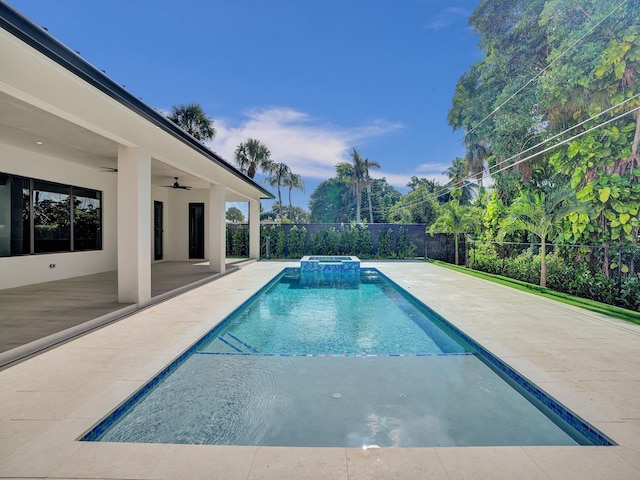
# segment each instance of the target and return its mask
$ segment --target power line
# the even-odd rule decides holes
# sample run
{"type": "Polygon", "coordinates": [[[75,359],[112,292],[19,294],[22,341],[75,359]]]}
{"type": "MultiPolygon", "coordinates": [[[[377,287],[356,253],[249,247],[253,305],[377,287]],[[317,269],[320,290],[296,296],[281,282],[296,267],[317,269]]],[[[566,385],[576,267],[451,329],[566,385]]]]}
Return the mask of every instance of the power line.
{"type": "MultiPolygon", "coordinates": [[[[599,117],[611,111],[616,109],[633,100],[640,97],[640,93],[633,96],[601,112],[594,116],[587,119],[552,136],[547,139],[512,156],[499,162],[490,168],[498,166],[510,161],[523,154],[539,147],[558,137],[599,117]]],[[[471,178],[473,177],[467,177],[467,180],[471,178]]]]}
{"type": "MultiPolygon", "coordinates": [[[[492,175],[504,171],[556,148],[574,140],[582,136],[639,110],[640,110],[640,105],[603,122],[602,122],[569,138],[563,140],[549,147],[501,168],[497,170],[489,172],[481,178],[486,179],[491,178],[492,175]]],[[[511,160],[524,153],[538,147],[559,136],[589,121],[593,120],[599,116],[632,100],[640,96],[639,93],[621,103],[602,112],[596,116],[582,122],[538,144],[503,161],[495,166],[503,164],[507,161],[511,160]]],[[[453,185],[446,187],[441,191],[437,193],[436,198],[450,193],[456,188],[464,184],[464,182],[473,177],[467,177],[467,178],[453,185]]],[[[407,208],[428,202],[429,198],[407,204],[398,205],[402,208],[407,208]]],[[[378,213],[388,213],[383,209],[373,209],[378,213]]]]}
{"type": "Polygon", "coordinates": [[[592,131],[619,119],[627,115],[636,111],[640,110],[640,105],[611,119],[607,120],[576,135],[551,146],[541,151],[529,156],[519,160],[509,165],[491,173],[493,174],[501,172],[507,169],[524,162],[539,155],[547,152],[557,147],[567,143],[588,133],[592,131]]]}
{"type": "Polygon", "coordinates": [[[471,133],[487,120],[497,113],[498,110],[508,103],[527,87],[529,85],[564,56],[568,52],[572,49],[605,20],[609,17],[620,7],[629,0],[624,0],[615,7],[584,34],[580,37],[544,68],[530,79],[512,95],[478,123],[467,132],[464,134],[467,135],[471,133]]]}

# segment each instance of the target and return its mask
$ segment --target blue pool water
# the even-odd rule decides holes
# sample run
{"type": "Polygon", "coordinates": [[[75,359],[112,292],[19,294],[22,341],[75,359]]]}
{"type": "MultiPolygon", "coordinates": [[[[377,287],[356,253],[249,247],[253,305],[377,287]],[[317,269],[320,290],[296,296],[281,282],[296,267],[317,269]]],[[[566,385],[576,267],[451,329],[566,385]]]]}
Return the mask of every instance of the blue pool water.
{"type": "Polygon", "coordinates": [[[366,283],[360,283],[359,288],[301,288],[295,275],[284,277],[263,295],[260,300],[232,319],[197,350],[206,352],[311,355],[349,355],[461,353],[465,348],[448,335],[389,283],[383,282],[377,276],[366,283]]]}
{"type": "Polygon", "coordinates": [[[609,440],[457,329],[374,270],[363,269],[359,285],[308,287],[299,283],[299,270],[288,269],[94,428],[82,440],[126,442],[329,447],[361,447],[367,445],[390,447],[611,444],[609,440]]]}

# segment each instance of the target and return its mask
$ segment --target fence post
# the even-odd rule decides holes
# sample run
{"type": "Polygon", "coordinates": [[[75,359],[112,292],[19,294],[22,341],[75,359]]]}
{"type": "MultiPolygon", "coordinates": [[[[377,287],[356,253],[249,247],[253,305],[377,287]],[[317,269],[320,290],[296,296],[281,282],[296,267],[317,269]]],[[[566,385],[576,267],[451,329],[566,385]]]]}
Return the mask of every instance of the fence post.
{"type": "Polygon", "coordinates": [[[270,237],[268,236],[266,236],[266,258],[269,259],[270,259],[270,237]]]}
{"type": "Polygon", "coordinates": [[[469,248],[468,237],[465,233],[464,235],[465,245],[465,267],[469,268],[469,248]]]}

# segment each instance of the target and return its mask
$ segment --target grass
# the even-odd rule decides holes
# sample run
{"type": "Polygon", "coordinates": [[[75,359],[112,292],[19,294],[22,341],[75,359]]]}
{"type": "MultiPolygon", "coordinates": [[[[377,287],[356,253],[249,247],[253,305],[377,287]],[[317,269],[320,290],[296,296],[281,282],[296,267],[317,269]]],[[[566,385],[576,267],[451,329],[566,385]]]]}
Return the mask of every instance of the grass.
{"type": "Polygon", "coordinates": [[[640,313],[588,299],[586,299],[555,291],[547,288],[498,275],[492,274],[470,269],[463,266],[459,266],[436,260],[427,260],[428,262],[463,273],[496,283],[504,285],[541,296],[559,301],[563,303],[579,307],[636,324],[640,325],[640,313]]]}

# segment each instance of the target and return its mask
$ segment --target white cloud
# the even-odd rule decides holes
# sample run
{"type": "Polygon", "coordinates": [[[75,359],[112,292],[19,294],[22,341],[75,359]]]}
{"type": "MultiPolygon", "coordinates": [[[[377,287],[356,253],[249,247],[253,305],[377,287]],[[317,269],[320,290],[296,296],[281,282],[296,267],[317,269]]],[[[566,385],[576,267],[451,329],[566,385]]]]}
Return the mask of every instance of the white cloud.
{"type": "Polygon", "coordinates": [[[472,13],[470,10],[458,7],[450,7],[441,12],[431,21],[423,26],[424,29],[436,31],[449,27],[455,23],[461,18],[468,19],[472,13]]]}
{"type": "Polygon", "coordinates": [[[342,127],[329,124],[322,124],[305,113],[289,108],[279,107],[251,111],[246,114],[245,119],[238,123],[223,119],[215,119],[216,137],[210,147],[233,165],[234,152],[237,146],[249,138],[255,138],[267,145],[271,152],[271,157],[274,161],[287,163],[294,172],[306,177],[321,179],[329,178],[335,175],[335,164],[348,161],[351,148],[366,141],[389,133],[402,128],[401,124],[378,120],[358,127],[342,127]]]}

